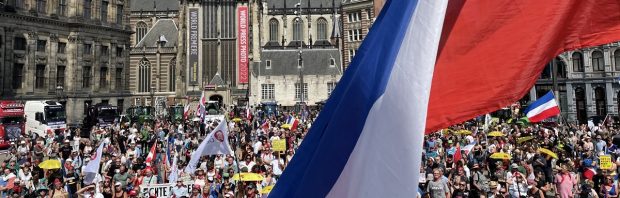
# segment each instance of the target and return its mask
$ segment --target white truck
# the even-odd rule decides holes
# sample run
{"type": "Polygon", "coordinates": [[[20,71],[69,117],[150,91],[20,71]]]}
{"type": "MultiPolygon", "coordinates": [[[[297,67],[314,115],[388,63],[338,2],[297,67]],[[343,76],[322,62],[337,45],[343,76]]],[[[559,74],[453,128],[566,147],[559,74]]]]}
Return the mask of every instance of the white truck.
{"type": "Polygon", "coordinates": [[[54,133],[64,132],[67,127],[66,120],[66,112],[65,108],[61,103],[54,101],[27,101],[24,108],[26,119],[26,132],[30,135],[35,134],[39,137],[46,137],[47,134],[54,133]]]}

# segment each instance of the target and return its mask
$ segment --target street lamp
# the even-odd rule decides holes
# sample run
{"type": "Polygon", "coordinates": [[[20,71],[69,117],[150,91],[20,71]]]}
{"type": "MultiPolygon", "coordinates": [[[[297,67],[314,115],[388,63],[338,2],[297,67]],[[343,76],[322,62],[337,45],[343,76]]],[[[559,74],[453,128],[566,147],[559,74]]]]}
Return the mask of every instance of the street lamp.
{"type": "MultiPolygon", "coordinates": [[[[298,65],[300,84],[299,83],[300,91],[300,98],[299,111],[300,115],[303,112],[302,107],[304,103],[304,94],[305,88],[303,80],[303,73],[302,75],[303,69],[303,55],[302,57],[303,51],[303,38],[302,36],[301,40],[297,41],[299,44],[299,53],[298,51],[299,58],[298,65]]],[[[298,11],[296,11],[297,17],[295,20],[300,20],[296,22],[298,22],[303,24],[302,15],[301,0],[294,6],[298,8],[298,11]]],[[[303,27],[303,26],[304,25],[300,26],[303,27]]],[[[298,30],[301,31],[301,29],[298,30]]]]}

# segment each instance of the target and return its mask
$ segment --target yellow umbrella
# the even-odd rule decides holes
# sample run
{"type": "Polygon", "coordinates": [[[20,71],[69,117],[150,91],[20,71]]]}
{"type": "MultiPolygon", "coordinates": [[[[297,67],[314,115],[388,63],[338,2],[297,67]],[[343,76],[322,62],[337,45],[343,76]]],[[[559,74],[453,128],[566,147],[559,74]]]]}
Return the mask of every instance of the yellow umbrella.
{"type": "Polygon", "coordinates": [[[291,125],[289,124],[285,124],[281,125],[281,128],[288,129],[292,128],[291,127],[291,125]]]}
{"type": "Polygon", "coordinates": [[[255,173],[241,173],[239,174],[234,174],[232,178],[234,179],[232,180],[250,181],[261,181],[263,180],[263,176],[259,174],[255,173]]]}
{"type": "Polygon", "coordinates": [[[555,153],[550,150],[543,148],[538,148],[538,150],[541,154],[542,153],[546,154],[556,159],[560,159],[559,158],[556,153],[555,153]]]}
{"type": "Polygon", "coordinates": [[[59,160],[51,159],[52,160],[47,160],[43,162],[38,165],[41,169],[47,169],[45,170],[54,169],[60,169],[61,167],[61,162],[59,160]]]}
{"type": "Polygon", "coordinates": [[[232,121],[236,122],[240,122],[243,120],[240,118],[235,118],[233,119],[232,120],[232,121]]]}
{"type": "Polygon", "coordinates": [[[495,159],[507,160],[511,159],[511,156],[509,154],[501,152],[497,152],[499,153],[495,153],[490,156],[490,158],[495,159]]]}
{"type": "Polygon", "coordinates": [[[267,186],[263,188],[262,189],[260,192],[262,194],[266,194],[270,193],[274,186],[275,185],[269,185],[271,186],[267,186]]]}
{"type": "Polygon", "coordinates": [[[488,136],[493,137],[500,137],[505,135],[501,132],[499,131],[492,131],[494,132],[490,132],[488,135],[488,136]]]}
{"type": "Polygon", "coordinates": [[[472,134],[472,132],[468,130],[460,130],[458,131],[454,134],[461,135],[468,135],[472,134]]]}
{"type": "Polygon", "coordinates": [[[534,136],[527,136],[523,137],[519,137],[517,140],[517,143],[520,144],[527,141],[534,139],[534,136]]]}

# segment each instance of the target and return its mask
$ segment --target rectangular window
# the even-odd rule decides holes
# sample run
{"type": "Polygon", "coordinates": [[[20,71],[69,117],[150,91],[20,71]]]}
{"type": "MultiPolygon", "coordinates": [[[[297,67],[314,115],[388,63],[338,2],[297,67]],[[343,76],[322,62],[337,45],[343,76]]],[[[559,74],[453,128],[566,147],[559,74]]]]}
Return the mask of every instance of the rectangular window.
{"type": "Polygon", "coordinates": [[[101,13],[100,18],[102,22],[107,22],[108,14],[108,2],[105,0],[103,0],[101,6],[101,13]]]}
{"type": "Polygon", "coordinates": [[[37,12],[40,13],[45,13],[46,9],[46,0],[37,0],[37,12]]]}
{"type": "Polygon", "coordinates": [[[356,50],[352,49],[349,49],[348,52],[349,52],[348,55],[348,62],[352,62],[353,59],[356,53],[356,50]]]}
{"type": "Polygon", "coordinates": [[[84,44],[84,47],[83,51],[84,55],[92,55],[92,45],[90,44],[84,44]]]}
{"type": "Polygon", "coordinates": [[[353,37],[354,39],[353,34],[353,30],[349,30],[347,31],[348,41],[353,41],[353,37]]]}
{"type": "Polygon", "coordinates": [[[88,109],[92,104],[92,100],[85,100],[84,103],[84,109],[83,107],[84,111],[84,115],[87,115],[88,111],[88,109]]]}
{"type": "Polygon", "coordinates": [[[18,89],[21,88],[22,83],[23,79],[23,71],[24,65],[22,64],[16,63],[14,64],[13,73],[13,79],[12,84],[14,89],[18,89]]]}
{"type": "Polygon", "coordinates": [[[327,82],[327,94],[329,97],[335,88],[337,83],[333,82],[329,82],[328,84],[327,82]]]}
{"type": "Polygon", "coordinates": [[[308,99],[308,85],[307,83],[303,83],[303,93],[300,84],[301,83],[295,83],[295,98],[296,100],[300,100],[302,97],[302,93],[303,95],[303,99],[306,100],[308,99]]]}
{"type": "Polygon", "coordinates": [[[90,19],[91,17],[91,0],[84,0],[83,9],[83,15],[84,19],[90,19]]]}
{"type": "Polygon", "coordinates": [[[117,24],[122,25],[123,21],[123,5],[117,5],[116,22],[117,24]]]}
{"type": "Polygon", "coordinates": [[[266,60],[266,69],[271,69],[271,60],[266,60]]]}
{"type": "Polygon", "coordinates": [[[107,84],[108,68],[106,67],[101,67],[100,70],[100,75],[99,84],[101,88],[103,88],[107,87],[108,82],[107,84]]]}
{"type": "Polygon", "coordinates": [[[261,94],[262,92],[261,99],[264,100],[274,100],[275,98],[275,89],[274,91],[275,85],[273,84],[261,84],[261,94]]]}
{"type": "Polygon", "coordinates": [[[59,0],[59,4],[58,13],[59,16],[66,16],[67,14],[67,0],[59,0]]]}
{"type": "Polygon", "coordinates": [[[88,88],[90,87],[91,75],[91,67],[89,66],[85,66],[83,69],[83,88],[88,88]]]}
{"type": "Polygon", "coordinates": [[[124,99],[117,99],[117,105],[116,103],[119,112],[123,112],[124,108],[124,99]]]}
{"type": "Polygon", "coordinates": [[[57,53],[60,54],[65,54],[66,48],[66,43],[62,42],[59,42],[57,48],[57,53]]]}
{"type": "Polygon", "coordinates": [[[35,78],[35,88],[38,89],[44,88],[45,76],[45,65],[36,65],[35,78]]]}
{"type": "Polygon", "coordinates": [[[349,13],[348,16],[348,22],[355,22],[360,21],[361,17],[361,12],[356,12],[352,13],[349,13]]]}
{"type": "Polygon", "coordinates": [[[37,51],[40,52],[45,52],[46,46],[46,40],[37,40],[37,51]]]}
{"type": "Polygon", "coordinates": [[[121,68],[116,68],[115,80],[116,90],[122,90],[123,88],[122,77],[123,79],[123,69],[121,68]]]}
{"type": "Polygon", "coordinates": [[[63,86],[64,88],[65,78],[65,66],[57,66],[56,84],[58,86],[63,86]]]}
{"type": "Polygon", "coordinates": [[[302,68],[303,66],[303,60],[302,59],[298,59],[298,68],[302,68]]]}
{"type": "Polygon", "coordinates": [[[123,48],[121,47],[117,47],[116,50],[116,56],[118,57],[122,57],[123,52],[123,48]]]}
{"type": "Polygon", "coordinates": [[[102,45],[101,48],[101,54],[102,56],[106,56],[107,57],[109,53],[109,47],[107,46],[102,45]]]}
{"type": "Polygon", "coordinates": [[[14,50],[26,50],[26,39],[22,37],[15,37],[14,42],[14,50]]]}

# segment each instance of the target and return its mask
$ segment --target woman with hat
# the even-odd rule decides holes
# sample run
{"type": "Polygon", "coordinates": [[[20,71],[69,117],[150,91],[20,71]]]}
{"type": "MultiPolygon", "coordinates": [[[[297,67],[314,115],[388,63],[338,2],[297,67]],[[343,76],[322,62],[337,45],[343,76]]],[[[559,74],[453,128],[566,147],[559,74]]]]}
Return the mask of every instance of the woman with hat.
{"type": "Polygon", "coordinates": [[[190,196],[188,197],[191,198],[204,198],[206,197],[202,197],[201,192],[201,186],[196,184],[195,183],[192,187],[192,192],[190,196]]]}
{"type": "Polygon", "coordinates": [[[122,187],[122,183],[120,182],[116,182],[114,187],[113,190],[113,198],[127,198],[128,195],[127,194],[123,189],[122,187]]]}

